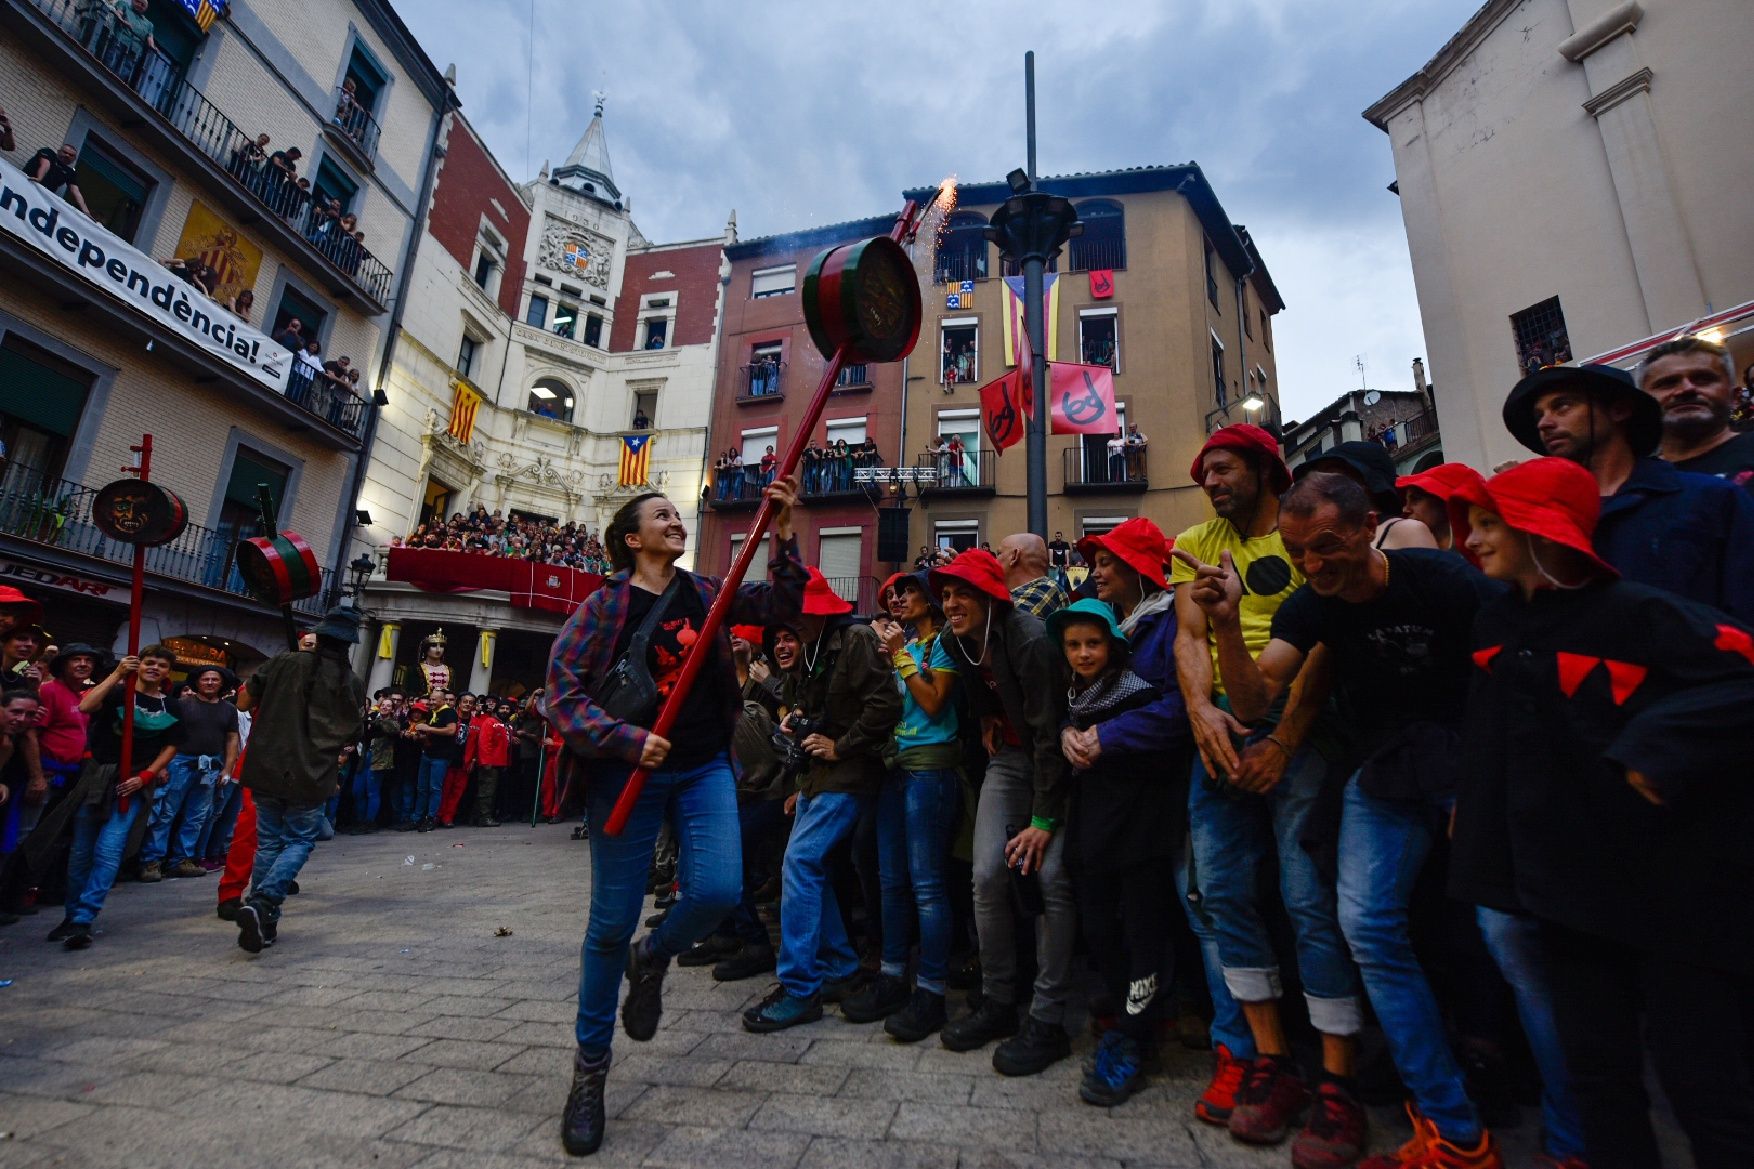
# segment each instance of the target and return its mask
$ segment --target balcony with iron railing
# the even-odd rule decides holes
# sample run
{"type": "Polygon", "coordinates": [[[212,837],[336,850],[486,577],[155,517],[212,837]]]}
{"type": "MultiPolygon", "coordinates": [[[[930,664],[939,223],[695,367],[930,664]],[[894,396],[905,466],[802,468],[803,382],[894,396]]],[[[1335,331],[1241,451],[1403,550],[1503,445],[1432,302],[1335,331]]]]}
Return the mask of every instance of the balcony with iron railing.
{"type": "Polygon", "coordinates": [[[837,394],[846,394],[870,391],[873,387],[869,365],[863,363],[843,366],[838,375],[833,390],[837,394]]]}
{"type": "Polygon", "coordinates": [[[996,487],[997,454],[988,447],[978,446],[965,449],[959,453],[950,451],[938,452],[928,451],[917,458],[916,467],[927,474],[918,477],[920,496],[951,495],[970,497],[994,495],[996,487]]]}
{"type": "Polygon", "coordinates": [[[881,582],[876,577],[826,577],[826,582],[831,590],[843,600],[854,604],[854,615],[867,617],[876,615],[878,611],[878,593],[881,582]]]}
{"type": "MultiPolygon", "coordinates": [[[[83,0],[0,0],[0,11],[13,11],[26,18],[17,24],[19,32],[35,35],[43,49],[60,49],[60,60],[76,72],[90,77],[89,86],[80,79],[86,101],[107,103],[130,131],[174,152],[188,152],[212,167],[212,185],[236,205],[238,226],[254,227],[289,252],[316,259],[312,270],[327,277],[332,293],[356,296],[375,312],[383,312],[390,296],[392,273],[354,234],[344,240],[333,218],[286,174],[271,166],[249,136],[187,80],[183,66],[136,36],[112,9],[83,0]]],[[[376,146],[376,125],[358,127],[376,146]]],[[[351,138],[349,129],[336,129],[351,138]]]]}
{"type": "MultiPolygon", "coordinates": [[[[132,565],[135,546],[105,536],[92,521],[92,503],[98,489],[53,476],[19,463],[9,463],[0,472],[0,540],[11,539],[76,556],[89,557],[126,572],[132,565]]],[[[173,542],[146,550],[147,574],[193,585],[253,602],[235,565],[236,536],[191,523],[173,542]]],[[[294,611],[318,617],[332,601],[336,583],[331,571],[323,569],[321,590],[313,597],[293,603],[294,611]]]]}
{"type": "Polygon", "coordinates": [[[366,400],[341,382],[295,360],[288,374],[286,396],[287,400],[353,438],[362,438],[368,413],[366,400]]]}
{"type": "Polygon", "coordinates": [[[334,114],[324,128],[326,136],[365,165],[374,167],[381,128],[370,111],[342,86],[334,90],[334,114]]]}
{"type": "Polygon", "coordinates": [[[781,361],[760,361],[739,367],[739,377],[736,400],[740,404],[759,402],[778,403],[783,401],[784,373],[788,363],[781,361]]]}
{"type": "Polygon", "coordinates": [[[1086,438],[1062,452],[1065,494],[1121,493],[1140,493],[1148,489],[1147,447],[1143,445],[1125,447],[1118,451],[1108,446],[1105,440],[1086,438]]]}
{"type": "Polygon", "coordinates": [[[958,284],[964,281],[985,280],[989,276],[988,258],[984,251],[948,248],[938,252],[934,261],[933,282],[940,284],[958,284]]]}
{"type": "Polygon", "coordinates": [[[858,472],[868,469],[875,473],[883,467],[881,457],[874,455],[866,456],[851,448],[844,454],[821,448],[806,448],[800,474],[801,495],[805,501],[841,497],[863,497],[872,489],[871,476],[859,477],[858,472]],[[819,450],[818,458],[811,458],[811,450],[819,450]]]}
{"type": "Polygon", "coordinates": [[[1068,271],[1120,270],[1126,268],[1126,247],[1124,238],[1089,238],[1079,237],[1068,242],[1068,271]]]}

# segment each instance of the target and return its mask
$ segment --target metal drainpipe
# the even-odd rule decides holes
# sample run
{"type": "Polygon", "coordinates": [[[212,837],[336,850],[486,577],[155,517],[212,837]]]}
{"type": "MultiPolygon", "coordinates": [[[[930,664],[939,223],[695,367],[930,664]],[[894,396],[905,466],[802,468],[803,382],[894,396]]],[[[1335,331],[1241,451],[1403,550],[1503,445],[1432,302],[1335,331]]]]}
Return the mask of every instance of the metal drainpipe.
{"type": "MultiPolygon", "coordinates": [[[[453,91],[447,90],[447,104],[434,123],[413,226],[413,236],[405,256],[387,329],[388,339],[378,368],[376,389],[382,390],[393,361],[421,238],[425,231],[438,163],[443,156],[441,142],[446,119],[459,104],[453,91]]],[[[348,488],[351,512],[356,512],[382,407],[372,402],[361,449],[348,488]]],[[[346,537],[341,544],[342,550],[349,548],[359,526],[356,519],[348,522],[346,537]]],[[[337,570],[336,580],[343,575],[337,570]]]]}
{"type": "MultiPolygon", "coordinates": [[[[1247,364],[1246,329],[1246,302],[1245,285],[1246,277],[1240,275],[1236,280],[1236,299],[1238,320],[1238,353],[1239,365],[1243,378],[1243,384],[1248,384],[1249,373],[1247,364]]],[[[1265,397],[1263,392],[1262,419],[1266,417],[1265,397]]],[[[1245,421],[1248,413],[1245,408],[1245,421]]]]}

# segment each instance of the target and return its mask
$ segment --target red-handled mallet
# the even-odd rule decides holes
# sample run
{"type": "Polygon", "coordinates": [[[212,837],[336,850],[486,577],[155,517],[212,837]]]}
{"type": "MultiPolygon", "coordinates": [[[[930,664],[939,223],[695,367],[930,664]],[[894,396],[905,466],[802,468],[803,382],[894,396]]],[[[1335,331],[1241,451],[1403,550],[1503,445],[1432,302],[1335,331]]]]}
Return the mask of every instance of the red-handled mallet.
{"type": "MultiPolygon", "coordinates": [[[[918,337],[922,313],[918,279],[911,259],[900,243],[914,231],[918,206],[908,201],[890,234],[832,248],[818,255],[809,268],[802,290],[802,303],[812,338],[829,363],[774,474],[777,479],[792,476],[845,363],[894,362],[912,351],[918,337]]],[[[681,671],[650,732],[668,738],[697,675],[709,657],[739,587],[764,538],[774,510],[771,499],[764,499],[707,615],[697,640],[684,658],[681,671]]],[[[635,767],[601,831],[613,836],[621,834],[647,779],[647,768],[635,767]]]]}

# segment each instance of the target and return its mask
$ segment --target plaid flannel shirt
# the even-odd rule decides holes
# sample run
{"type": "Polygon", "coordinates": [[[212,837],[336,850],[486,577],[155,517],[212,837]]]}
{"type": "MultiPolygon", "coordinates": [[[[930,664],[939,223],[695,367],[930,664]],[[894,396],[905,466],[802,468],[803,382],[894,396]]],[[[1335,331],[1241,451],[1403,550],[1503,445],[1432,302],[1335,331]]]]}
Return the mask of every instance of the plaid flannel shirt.
{"type": "Polygon", "coordinates": [[[1043,619],[1067,605],[1068,601],[1065,591],[1052,577],[1042,576],[1010,590],[1014,607],[1018,610],[1043,619]]]}
{"type": "MultiPolygon", "coordinates": [[[[626,623],[631,594],[630,572],[623,571],[612,576],[582,604],[565,625],[554,643],[546,685],[547,719],[574,750],[588,757],[611,757],[637,765],[648,729],[616,720],[591,701],[589,690],[616,664],[616,645],[626,623]]],[[[777,542],[769,568],[773,581],[741,584],[714,646],[718,663],[727,671],[732,667],[729,631],[732,623],[769,624],[795,617],[800,612],[807,575],[794,538],[777,542]]],[[[720,593],[721,579],[680,571],[686,583],[697,589],[704,611],[720,593]]],[[[725,740],[727,747],[741,709],[737,686],[723,687],[725,740]]]]}

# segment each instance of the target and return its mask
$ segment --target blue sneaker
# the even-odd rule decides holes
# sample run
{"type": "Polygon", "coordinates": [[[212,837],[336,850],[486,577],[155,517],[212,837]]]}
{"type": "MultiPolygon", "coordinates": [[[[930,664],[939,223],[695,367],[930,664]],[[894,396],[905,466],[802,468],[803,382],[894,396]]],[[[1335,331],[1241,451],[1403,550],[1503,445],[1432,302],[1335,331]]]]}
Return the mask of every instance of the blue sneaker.
{"type": "Polygon", "coordinates": [[[1092,1060],[1087,1066],[1079,1090],[1080,1098],[1091,1105],[1110,1107],[1124,1103],[1136,1091],[1143,1079],[1140,1048],[1136,1041],[1111,1029],[1103,1034],[1092,1060]]]}
{"type": "Polygon", "coordinates": [[[759,1034],[775,1032],[819,1020],[824,1016],[820,994],[802,998],[793,996],[782,985],[777,987],[759,1004],[744,1013],[742,1020],[746,1030],[759,1034]]]}

